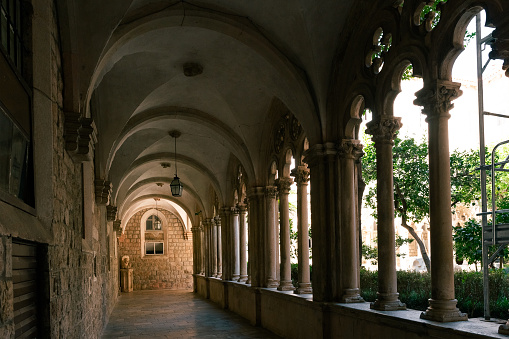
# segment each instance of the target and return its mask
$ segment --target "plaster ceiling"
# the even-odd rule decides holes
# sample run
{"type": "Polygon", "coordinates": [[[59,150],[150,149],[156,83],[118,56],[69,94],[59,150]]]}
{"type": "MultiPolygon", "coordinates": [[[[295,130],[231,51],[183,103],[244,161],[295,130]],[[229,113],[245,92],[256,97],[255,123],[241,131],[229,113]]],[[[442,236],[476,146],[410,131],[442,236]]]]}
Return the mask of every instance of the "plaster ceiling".
{"type": "Polygon", "coordinates": [[[183,197],[175,201],[192,215],[199,210],[207,210],[213,203],[212,188],[222,205],[228,202],[228,167],[231,157],[237,158],[242,164],[251,183],[263,182],[264,174],[259,172],[264,155],[262,137],[269,121],[268,111],[274,97],[280,99],[301,122],[310,140],[319,141],[324,126],[325,106],[333,60],[340,34],[354,0],[233,1],[227,0],[174,2],[142,0],[77,0],[59,1],[58,9],[63,25],[63,49],[77,57],[72,67],[79,74],[74,76],[85,113],[93,117],[98,129],[98,143],[96,147],[96,172],[113,182],[112,204],[119,207],[119,218],[146,202],[147,206],[153,203],[153,196],[169,196],[169,184],[174,174],[174,140],[167,134],[171,130],[178,129],[183,134],[177,141],[178,174],[185,186],[183,197]],[[184,76],[183,65],[189,62],[199,63],[204,73],[191,77],[184,76]],[[162,162],[172,164],[169,168],[161,167],[162,162]]]}

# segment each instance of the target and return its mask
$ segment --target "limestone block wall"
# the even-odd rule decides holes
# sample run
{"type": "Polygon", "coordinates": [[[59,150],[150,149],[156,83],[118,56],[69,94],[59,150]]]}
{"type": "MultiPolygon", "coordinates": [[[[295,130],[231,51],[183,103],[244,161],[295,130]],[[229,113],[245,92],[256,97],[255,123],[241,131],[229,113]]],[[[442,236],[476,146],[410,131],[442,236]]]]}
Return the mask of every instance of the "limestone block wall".
{"type": "Polygon", "coordinates": [[[126,225],[125,229],[122,235],[119,239],[119,260],[125,255],[129,255],[131,266],[133,269],[133,284],[134,290],[155,289],[193,289],[193,283],[192,272],[193,266],[192,237],[192,232],[184,232],[183,226],[179,219],[171,212],[164,210],[158,210],[167,220],[167,240],[164,245],[164,255],[142,256],[142,240],[141,227],[142,217],[149,209],[144,209],[133,215],[126,225]]]}
{"type": "Polygon", "coordinates": [[[13,207],[0,199],[0,338],[14,338],[16,321],[14,317],[13,272],[13,241],[27,241],[38,247],[38,296],[42,302],[37,317],[43,322],[37,337],[46,338],[99,338],[117,299],[118,293],[118,269],[115,251],[115,235],[111,223],[107,223],[105,206],[95,206],[93,237],[82,239],[82,164],[74,161],[65,149],[63,99],[63,79],[60,44],[55,4],[52,0],[32,0],[33,10],[33,80],[33,137],[36,205],[34,210],[13,207]]]}

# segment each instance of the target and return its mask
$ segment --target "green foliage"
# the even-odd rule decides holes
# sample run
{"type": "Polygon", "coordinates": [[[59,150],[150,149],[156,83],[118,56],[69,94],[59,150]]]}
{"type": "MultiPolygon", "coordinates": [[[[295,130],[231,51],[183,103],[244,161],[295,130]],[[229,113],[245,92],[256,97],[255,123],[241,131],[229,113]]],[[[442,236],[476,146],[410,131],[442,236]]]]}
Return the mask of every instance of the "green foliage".
{"type": "MultiPolygon", "coordinates": [[[[298,285],[298,264],[291,264],[291,275],[292,283],[296,288],[298,285]]],[[[310,278],[312,282],[312,265],[310,265],[310,278]]]]}
{"type": "Polygon", "coordinates": [[[481,263],[482,257],[482,247],[481,242],[482,232],[481,225],[477,223],[475,219],[469,219],[463,227],[459,226],[453,227],[454,235],[453,233],[454,249],[456,253],[456,257],[466,260],[468,264],[476,264],[481,263]]]}
{"type": "MultiPolygon", "coordinates": [[[[366,260],[372,260],[373,265],[376,265],[378,261],[378,250],[377,246],[371,246],[367,245],[364,243],[362,243],[362,247],[361,251],[362,253],[362,257],[366,260]]],[[[396,245],[396,250],[397,250],[402,246],[407,243],[409,244],[414,241],[414,239],[406,238],[401,237],[400,235],[396,235],[395,243],[396,245]]],[[[397,253],[396,256],[399,257],[404,257],[407,255],[404,253],[397,253]]],[[[374,242],[377,243],[377,239],[375,239],[374,242]]]]}
{"type": "MultiPolygon", "coordinates": [[[[483,281],[482,272],[457,272],[454,277],[455,287],[455,295],[458,302],[457,306],[462,312],[466,312],[470,318],[483,316],[483,281]]],[[[428,306],[428,300],[431,296],[431,278],[430,274],[426,272],[422,273],[409,271],[398,271],[397,275],[398,291],[402,302],[406,303],[408,308],[425,311],[428,306]]],[[[509,316],[509,301],[507,297],[509,294],[509,276],[501,270],[492,270],[489,276],[490,292],[490,304],[491,316],[496,318],[507,319],[509,316]]],[[[378,276],[378,272],[374,271],[369,271],[362,269],[360,275],[361,296],[367,301],[374,301],[376,298],[378,276]]]]}

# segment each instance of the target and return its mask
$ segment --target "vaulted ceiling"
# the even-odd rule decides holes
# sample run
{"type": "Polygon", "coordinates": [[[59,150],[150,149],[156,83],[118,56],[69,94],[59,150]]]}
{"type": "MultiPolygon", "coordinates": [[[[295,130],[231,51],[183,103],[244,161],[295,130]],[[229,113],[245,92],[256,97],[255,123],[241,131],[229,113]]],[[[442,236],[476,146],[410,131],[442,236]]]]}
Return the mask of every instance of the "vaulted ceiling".
{"type": "Polygon", "coordinates": [[[155,196],[175,201],[190,213],[204,209],[208,215],[216,195],[221,205],[230,202],[228,167],[232,158],[237,159],[252,184],[262,183],[266,179],[264,145],[271,120],[269,109],[274,98],[280,99],[300,121],[310,141],[319,141],[322,133],[333,60],[347,16],[355,2],[334,0],[248,1],[220,0],[209,1],[91,0],[57,0],[57,11],[60,19],[65,81],[72,82],[72,90],[67,83],[67,96],[72,96],[83,114],[94,118],[98,131],[95,159],[96,174],[113,182],[112,204],[119,207],[120,217],[136,206],[152,204],[155,196]],[[185,186],[183,198],[171,199],[168,186],[174,174],[174,141],[168,131],[177,129],[183,134],[177,140],[177,156],[178,174],[185,186]],[[184,64],[195,63],[195,76],[185,75],[184,64]],[[162,167],[161,163],[169,163],[171,167],[162,167]]]}

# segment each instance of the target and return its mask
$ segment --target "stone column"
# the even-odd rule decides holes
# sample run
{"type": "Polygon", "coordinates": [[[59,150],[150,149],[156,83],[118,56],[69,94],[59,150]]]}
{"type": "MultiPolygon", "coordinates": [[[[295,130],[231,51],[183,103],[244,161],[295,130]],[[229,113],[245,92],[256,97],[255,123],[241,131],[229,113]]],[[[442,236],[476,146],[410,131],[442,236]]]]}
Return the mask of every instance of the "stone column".
{"type": "Polygon", "coordinates": [[[297,186],[297,220],[298,242],[298,287],[294,292],[298,294],[308,294],[312,293],[312,289],[310,280],[309,257],[309,237],[308,206],[308,198],[307,190],[309,178],[309,169],[305,166],[298,166],[297,168],[293,169],[291,175],[294,176],[297,186]]]}
{"type": "Polygon", "coordinates": [[[341,275],[340,279],[341,291],[341,302],[349,303],[365,301],[360,296],[359,291],[360,279],[359,260],[359,250],[357,216],[357,197],[356,193],[357,186],[355,174],[355,162],[363,155],[362,148],[363,147],[359,140],[349,139],[345,139],[340,142],[338,149],[340,157],[341,167],[341,219],[340,237],[341,255],[341,275]]]}
{"type": "Polygon", "coordinates": [[[393,154],[392,150],[396,133],[401,127],[401,119],[386,115],[383,115],[376,120],[372,121],[367,124],[367,133],[372,135],[375,144],[377,163],[377,203],[378,225],[377,229],[378,243],[378,289],[377,298],[375,302],[371,304],[371,308],[379,310],[397,310],[406,309],[406,305],[400,302],[397,290],[396,261],[395,244],[394,207],[393,168],[392,158],[393,154]]]}
{"type": "Polygon", "coordinates": [[[193,226],[192,225],[191,230],[193,234],[193,274],[199,274],[200,268],[199,257],[200,253],[199,240],[199,227],[193,226]]]}
{"type": "Polygon", "coordinates": [[[266,272],[266,279],[263,287],[272,288],[276,288],[278,284],[277,276],[276,272],[278,259],[276,255],[277,239],[277,217],[276,204],[277,188],[274,186],[268,186],[265,188],[266,200],[267,221],[266,224],[265,241],[266,247],[265,256],[266,260],[265,264],[266,272]]]}
{"type": "Polygon", "coordinates": [[[200,240],[200,273],[201,275],[205,275],[205,236],[204,232],[205,232],[204,228],[203,223],[202,223],[199,228],[200,240]]]}
{"type": "Polygon", "coordinates": [[[282,177],[276,181],[279,194],[279,206],[280,228],[280,255],[281,259],[280,270],[280,283],[277,290],[286,291],[292,291],[295,289],[291,281],[290,242],[289,206],[288,198],[293,179],[286,177],[282,177]]]}
{"type": "Polygon", "coordinates": [[[220,212],[221,224],[221,232],[222,240],[221,238],[222,246],[222,280],[232,280],[231,259],[231,249],[229,239],[231,236],[230,224],[231,225],[230,221],[231,207],[223,207],[220,212]]]}
{"type": "Polygon", "coordinates": [[[451,201],[449,141],[448,136],[448,128],[449,110],[453,108],[452,101],[461,95],[460,84],[443,80],[435,80],[416,93],[415,105],[424,106],[422,111],[427,117],[429,136],[429,172],[430,210],[431,278],[432,295],[429,301],[430,305],[426,311],[422,313],[421,318],[442,322],[467,320],[467,315],[460,312],[456,306],[457,302],[454,291],[454,282],[451,201]]]}
{"type": "Polygon", "coordinates": [[[240,256],[239,254],[240,262],[240,273],[239,282],[246,282],[248,277],[247,272],[247,229],[246,220],[247,208],[246,204],[241,203],[236,206],[239,212],[239,248],[240,256]]]}
{"type": "Polygon", "coordinates": [[[266,225],[267,218],[266,216],[265,187],[252,187],[247,192],[249,204],[248,203],[249,229],[249,245],[248,249],[249,253],[249,264],[248,268],[250,273],[250,283],[252,287],[264,287],[266,282],[266,258],[265,260],[266,249],[265,232],[267,228],[266,225]]]}
{"type": "Polygon", "coordinates": [[[214,218],[217,229],[217,276],[218,278],[222,278],[222,245],[221,224],[221,220],[219,216],[215,216],[214,218]]]}
{"type": "Polygon", "coordinates": [[[232,280],[238,281],[240,277],[240,253],[239,222],[239,210],[235,206],[232,210],[232,241],[231,245],[232,251],[232,280]]]}
{"type": "Polygon", "coordinates": [[[215,220],[214,218],[211,218],[209,222],[210,222],[211,236],[211,267],[212,265],[211,273],[213,277],[217,277],[217,254],[218,250],[217,243],[217,229],[216,225],[215,220]]]}
{"type": "Polygon", "coordinates": [[[205,252],[204,256],[205,262],[205,276],[210,278],[212,271],[210,256],[210,220],[206,218],[203,222],[204,228],[204,232],[205,244],[204,248],[205,252]]]}

